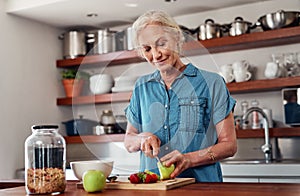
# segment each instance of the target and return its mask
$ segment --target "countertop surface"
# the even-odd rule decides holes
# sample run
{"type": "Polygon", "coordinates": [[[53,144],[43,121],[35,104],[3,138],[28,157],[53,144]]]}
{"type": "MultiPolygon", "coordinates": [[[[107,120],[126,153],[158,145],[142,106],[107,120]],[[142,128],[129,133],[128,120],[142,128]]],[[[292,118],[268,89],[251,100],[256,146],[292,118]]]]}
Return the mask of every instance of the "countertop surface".
{"type": "Polygon", "coordinates": [[[289,176],[294,176],[300,178],[300,162],[296,163],[278,163],[272,164],[274,163],[264,164],[227,164],[221,163],[222,170],[223,176],[270,176],[268,177],[280,176],[284,177],[289,176]]]}
{"type": "MultiPolygon", "coordinates": [[[[124,196],[131,195],[136,195],[151,196],[155,195],[164,196],[176,196],[186,194],[190,196],[197,196],[201,195],[210,196],[220,195],[225,196],[244,195],[259,196],[261,195],[266,196],[271,195],[298,196],[300,195],[300,184],[296,184],[266,183],[197,183],[188,185],[170,190],[165,191],[143,190],[103,190],[102,192],[94,193],[88,193],[81,189],[76,188],[77,181],[68,181],[67,187],[64,193],[59,195],[73,196],[102,195],[120,195],[124,196]]],[[[26,195],[25,186],[20,186],[20,187],[5,189],[0,190],[0,196],[12,195],[15,196],[22,196],[26,195]]]]}

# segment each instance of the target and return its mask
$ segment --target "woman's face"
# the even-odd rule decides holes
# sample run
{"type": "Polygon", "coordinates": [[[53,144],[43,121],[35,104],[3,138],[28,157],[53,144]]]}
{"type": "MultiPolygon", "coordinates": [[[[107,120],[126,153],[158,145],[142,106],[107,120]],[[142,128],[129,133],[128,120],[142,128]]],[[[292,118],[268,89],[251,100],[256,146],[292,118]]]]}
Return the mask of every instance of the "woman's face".
{"type": "Polygon", "coordinates": [[[139,49],[146,60],[151,64],[161,71],[166,71],[173,67],[178,68],[180,67],[180,61],[178,51],[178,42],[176,39],[177,35],[171,34],[170,27],[166,27],[158,25],[147,25],[138,35],[139,49]]]}

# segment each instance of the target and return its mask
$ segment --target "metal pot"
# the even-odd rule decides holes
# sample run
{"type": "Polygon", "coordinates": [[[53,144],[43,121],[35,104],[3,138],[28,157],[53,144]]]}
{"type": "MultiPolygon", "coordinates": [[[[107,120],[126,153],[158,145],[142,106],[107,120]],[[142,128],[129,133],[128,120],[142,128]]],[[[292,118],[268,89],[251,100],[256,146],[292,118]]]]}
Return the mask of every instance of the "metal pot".
{"type": "Polygon", "coordinates": [[[288,11],[279,10],[279,11],[272,13],[267,14],[259,18],[257,23],[256,24],[257,26],[261,26],[264,31],[269,30],[277,29],[282,28],[296,26],[298,26],[300,21],[300,12],[288,11]]]}
{"type": "Polygon", "coordinates": [[[111,31],[108,29],[99,29],[101,30],[90,31],[88,32],[87,37],[87,45],[88,43],[90,53],[95,54],[102,54],[116,51],[116,41],[115,36],[116,32],[115,31],[111,31]]]}
{"type": "Polygon", "coordinates": [[[72,59],[77,57],[86,55],[86,33],[82,31],[78,31],[74,30],[63,34],[58,38],[63,40],[63,57],[66,59],[72,59]]]}
{"type": "Polygon", "coordinates": [[[125,37],[124,41],[125,39],[124,44],[125,42],[124,48],[127,50],[132,50],[134,49],[133,40],[133,36],[132,27],[128,27],[125,31],[125,37]]]}
{"type": "Polygon", "coordinates": [[[248,33],[250,33],[250,30],[256,27],[256,25],[252,25],[252,23],[250,22],[244,21],[242,17],[236,17],[232,23],[227,26],[228,27],[228,31],[230,36],[236,36],[248,33]]]}
{"type": "Polygon", "coordinates": [[[217,38],[221,37],[222,35],[223,28],[222,25],[214,23],[215,22],[211,19],[207,19],[206,21],[205,19],[205,23],[199,26],[198,37],[199,40],[204,40],[208,39],[217,38]]]}
{"type": "Polygon", "coordinates": [[[85,135],[92,135],[93,133],[93,128],[98,125],[100,124],[96,121],[91,120],[87,119],[83,119],[83,118],[81,115],[79,119],[73,119],[65,122],[61,122],[64,124],[66,128],[66,132],[68,136],[85,135]]]}
{"type": "Polygon", "coordinates": [[[180,28],[183,33],[184,39],[185,42],[194,41],[196,38],[197,40],[197,35],[198,31],[197,27],[196,29],[191,29],[186,27],[182,25],[179,25],[180,28]]]}

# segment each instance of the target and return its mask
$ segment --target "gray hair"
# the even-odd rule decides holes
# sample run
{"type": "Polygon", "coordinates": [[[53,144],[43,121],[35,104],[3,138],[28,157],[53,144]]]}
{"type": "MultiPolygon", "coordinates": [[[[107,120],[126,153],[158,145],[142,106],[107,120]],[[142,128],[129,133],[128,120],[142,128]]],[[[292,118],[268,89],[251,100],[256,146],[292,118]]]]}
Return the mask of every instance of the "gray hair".
{"type": "MultiPolygon", "coordinates": [[[[179,26],[171,16],[164,12],[162,11],[152,10],[147,12],[142,15],[133,23],[132,28],[133,44],[136,49],[138,48],[139,44],[138,39],[138,35],[140,31],[144,29],[147,25],[154,24],[160,25],[166,27],[171,27],[167,29],[170,29],[177,39],[178,41],[178,52],[180,53],[184,40],[184,37],[182,32],[179,26]]],[[[139,55],[141,56],[139,49],[138,51],[139,55]]]]}

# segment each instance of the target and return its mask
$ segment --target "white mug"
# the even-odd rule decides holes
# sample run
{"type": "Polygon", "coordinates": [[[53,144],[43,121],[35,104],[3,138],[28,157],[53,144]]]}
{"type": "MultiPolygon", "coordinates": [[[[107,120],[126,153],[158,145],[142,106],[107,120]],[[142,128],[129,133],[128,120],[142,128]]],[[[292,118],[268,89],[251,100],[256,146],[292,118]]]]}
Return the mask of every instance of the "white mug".
{"type": "Polygon", "coordinates": [[[244,70],[240,71],[235,71],[234,69],[234,77],[236,82],[241,82],[250,80],[252,75],[249,71],[244,70]]]}
{"type": "Polygon", "coordinates": [[[233,70],[233,68],[231,64],[227,64],[220,66],[221,73],[222,72],[232,72],[233,70]]]}
{"type": "Polygon", "coordinates": [[[222,75],[226,83],[229,83],[233,81],[234,80],[233,69],[231,64],[225,64],[227,65],[222,65],[220,68],[221,73],[221,77],[222,75]]]}
{"type": "Polygon", "coordinates": [[[272,62],[269,62],[266,64],[266,68],[264,74],[266,78],[271,79],[277,78],[278,76],[279,67],[277,63],[272,62]]]}
{"type": "Polygon", "coordinates": [[[240,60],[242,61],[237,61],[232,64],[233,70],[238,71],[244,70],[248,70],[250,63],[249,65],[248,61],[244,60],[240,60]]]}
{"type": "Polygon", "coordinates": [[[221,73],[221,75],[224,79],[226,83],[230,83],[231,82],[235,79],[233,73],[230,73],[226,72],[228,73],[223,74],[225,73],[221,73]]]}

